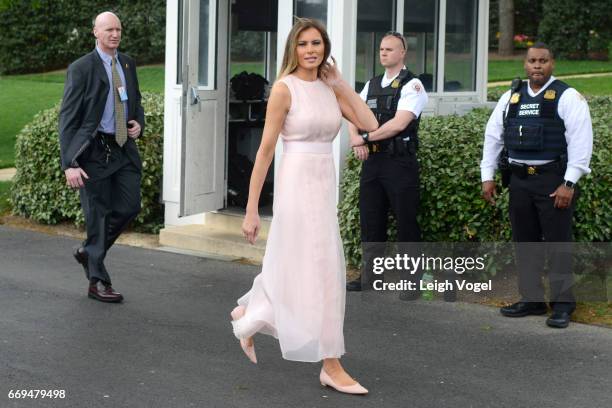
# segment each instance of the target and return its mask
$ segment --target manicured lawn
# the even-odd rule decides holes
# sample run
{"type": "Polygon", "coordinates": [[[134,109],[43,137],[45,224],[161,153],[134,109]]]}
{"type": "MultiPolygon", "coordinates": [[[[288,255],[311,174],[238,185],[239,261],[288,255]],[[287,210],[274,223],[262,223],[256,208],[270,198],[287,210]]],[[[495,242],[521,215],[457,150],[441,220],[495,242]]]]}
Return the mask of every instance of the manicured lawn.
{"type": "MultiPolygon", "coordinates": [[[[16,136],[21,129],[40,111],[52,107],[61,100],[65,78],[65,71],[56,71],[51,73],[20,75],[0,77],[0,168],[14,167],[14,148],[16,136]]],[[[164,65],[138,67],[138,76],[141,90],[162,93],[164,89],[164,65]]],[[[246,62],[232,64],[230,78],[241,71],[255,72],[263,75],[263,64],[246,62]]]]}
{"type": "MultiPolygon", "coordinates": [[[[612,76],[608,76],[604,77],[584,78],[565,79],[564,81],[584,95],[591,96],[612,95],[612,76]]],[[[508,86],[488,88],[489,95],[495,95],[494,98],[489,97],[489,100],[497,100],[509,87],[509,83],[508,86]]]]}
{"type": "MultiPolygon", "coordinates": [[[[608,72],[612,72],[612,61],[571,61],[559,60],[555,62],[555,67],[554,71],[557,76],[563,75],[608,72]]],[[[488,76],[489,82],[493,82],[513,79],[516,75],[524,76],[523,60],[508,60],[504,61],[494,60],[490,60],[488,67],[488,76]]]]}
{"type": "Polygon", "coordinates": [[[157,66],[150,66],[142,67],[137,69],[138,78],[141,91],[146,91],[159,93],[163,93],[164,89],[164,79],[165,71],[163,65],[157,66]]]}
{"type": "MultiPolygon", "coordinates": [[[[139,67],[137,70],[140,87],[142,91],[163,92],[164,84],[164,69],[163,65],[154,65],[152,66],[139,67]]],[[[61,85],[59,96],[60,99],[65,79],[65,70],[47,73],[37,74],[18,75],[6,77],[0,77],[15,80],[27,82],[59,84],[61,85]]]]}
{"type": "MultiPolygon", "coordinates": [[[[65,71],[42,74],[21,75],[0,77],[0,168],[14,167],[14,146],[17,133],[40,111],[51,107],[58,103],[62,96],[65,77],[65,71]]],[[[164,70],[162,65],[157,66],[147,66],[138,69],[139,82],[142,91],[163,92],[164,84],[164,70]]]]}
{"type": "Polygon", "coordinates": [[[243,62],[239,63],[235,62],[231,64],[230,69],[229,80],[235,75],[243,71],[246,71],[250,73],[256,73],[265,77],[265,67],[263,63],[253,62],[243,62]]]}
{"type": "Polygon", "coordinates": [[[0,168],[14,167],[14,146],[17,133],[41,110],[51,107],[61,98],[64,83],[46,82],[38,82],[30,80],[20,80],[15,77],[0,77],[0,168]]]}
{"type": "Polygon", "coordinates": [[[583,94],[588,95],[612,95],[612,76],[605,77],[585,78],[578,78],[563,80],[568,84],[576,89],[583,94]]]}
{"type": "Polygon", "coordinates": [[[9,181],[0,181],[0,216],[7,213],[11,210],[11,206],[8,200],[10,196],[10,189],[13,183],[9,181]]]}

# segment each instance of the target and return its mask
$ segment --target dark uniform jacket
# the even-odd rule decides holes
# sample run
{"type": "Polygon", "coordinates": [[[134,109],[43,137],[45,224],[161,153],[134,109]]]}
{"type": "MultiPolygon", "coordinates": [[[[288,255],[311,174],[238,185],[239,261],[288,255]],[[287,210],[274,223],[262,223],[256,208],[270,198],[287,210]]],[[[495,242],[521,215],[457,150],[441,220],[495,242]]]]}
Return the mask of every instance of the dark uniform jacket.
{"type": "MultiPolygon", "coordinates": [[[[59,123],[61,162],[62,170],[72,167],[80,167],[79,158],[86,150],[96,136],[98,128],[104,112],[110,85],[102,60],[95,49],[92,52],[80,58],[71,64],[68,68],[60,114],[59,123]]],[[[136,120],[142,128],[141,136],[144,132],[145,121],[134,61],[128,56],[122,53],[118,53],[118,60],[124,72],[128,97],[128,110],[126,114],[127,121],[136,120]]],[[[134,140],[129,137],[123,149],[131,162],[138,168],[142,167],[137,147],[134,140]]]]}

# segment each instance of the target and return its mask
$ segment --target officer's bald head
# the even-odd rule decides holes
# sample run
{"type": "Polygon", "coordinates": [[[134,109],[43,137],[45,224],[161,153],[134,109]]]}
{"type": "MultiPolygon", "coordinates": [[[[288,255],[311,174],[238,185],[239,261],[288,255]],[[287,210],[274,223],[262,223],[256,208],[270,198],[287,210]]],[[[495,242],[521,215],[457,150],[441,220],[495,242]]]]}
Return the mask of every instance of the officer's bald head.
{"type": "Polygon", "coordinates": [[[117,15],[112,12],[108,11],[106,11],[97,15],[94,19],[92,23],[94,29],[99,26],[105,24],[109,22],[114,22],[119,24],[120,25],[121,23],[117,15]]]}
{"type": "Polygon", "coordinates": [[[108,11],[99,14],[94,20],[93,27],[93,33],[97,40],[97,46],[104,52],[110,55],[114,55],[121,41],[122,28],[120,20],[114,13],[108,11]]]}

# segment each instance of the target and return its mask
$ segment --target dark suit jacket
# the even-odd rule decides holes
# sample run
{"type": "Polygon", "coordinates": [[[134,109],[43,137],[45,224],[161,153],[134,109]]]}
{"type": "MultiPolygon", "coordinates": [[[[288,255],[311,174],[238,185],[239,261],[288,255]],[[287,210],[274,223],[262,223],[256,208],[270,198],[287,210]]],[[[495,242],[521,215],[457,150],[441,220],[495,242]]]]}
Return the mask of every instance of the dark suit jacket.
{"type": "MultiPolygon", "coordinates": [[[[95,49],[92,52],[78,59],[68,67],[59,121],[59,126],[61,161],[62,170],[72,167],[80,167],[79,157],[89,146],[97,134],[97,129],[102,118],[110,86],[103,62],[95,49]]],[[[130,57],[122,53],[118,53],[118,60],[124,71],[128,96],[128,104],[127,121],[136,120],[142,127],[141,136],[144,131],[144,110],[141,104],[141,94],[139,88],[135,63],[130,57]]],[[[141,169],[141,163],[137,147],[134,140],[128,136],[128,140],[124,146],[125,152],[131,162],[141,169]]]]}

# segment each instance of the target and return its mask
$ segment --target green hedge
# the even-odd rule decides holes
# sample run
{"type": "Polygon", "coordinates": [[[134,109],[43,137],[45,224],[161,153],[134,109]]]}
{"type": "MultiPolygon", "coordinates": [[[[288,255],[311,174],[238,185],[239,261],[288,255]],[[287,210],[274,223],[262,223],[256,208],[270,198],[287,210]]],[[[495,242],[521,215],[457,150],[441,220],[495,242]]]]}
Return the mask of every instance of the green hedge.
{"type": "Polygon", "coordinates": [[[92,32],[92,19],[101,12],[109,10],[115,12],[122,21],[123,31],[121,50],[129,54],[140,64],[163,61],[165,49],[165,36],[166,2],[162,0],[118,0],[114,1],[92,0],[0,0],[0,74],[40,72],[63,68],[76,59],[94,48],[95,42],[92,32]]]}
{"type": "Polygon", "coordinates": [[[503,94],[509,90],[509,86],[499,86],[501,87],[488,88],[487,95],[487,101],[491,102],[495,102],[499,101],[499,100],[503,94]]]}
{"type": "MultiPolygon", "coordinates": [[[[418,217],[424,240],[429,242],[510,241],[511,233],[508,215],[508,195],[506,191],[499,195],[495,208],[481,198],[480,164],[485,126],[491,112],[487,109],[477,109],[464,116],[440,116],[423,118],[420,130],[420,146],[418,157],[421,168],[421,209],[418,217]]],[[[589,100],[594,130],[594,152],[591,163],[592,174],[582,178],[579,184],[581,192],[575,215],[574,232],[576,241],[609,241],[611,237],[612,223],[610,199],[612,184],[612,160],[610,148],[612,141],[611,121],[609,113],[612,109],[612,97],[596,97],[589,100]]],[[[340,224],[347,262],[353,265],[360,265],[361,261],[359,214],[359,177],[362,164],[350,153],[341,184],[342,199],[339,205],[340,224]]],[[[389,229],[389,236],[394,240],[395,228],[392,222],[389,229]]]]}
{"type": "MultiPolygon", "coordinates": [[[[48,224],[55,224],[62,221],[72,221],[79,225],[83,224],[83,215],[80,208],[79,193],[66,186],[65,178],[60,165],[58,126],[59,104],[53,108],[40,112],[17,136],[15,161],[17,171],[11,193],[14,213],[48,224]]],[[[162,171],[163,141],[163,95],[145,92],[142,97],[146,120],[145,134],[137,140],[143,164],[142,193],[142,209],[133,225],[144,231],[156,231],[163,223],[163,209],[160,198],[162,171]]]]}

